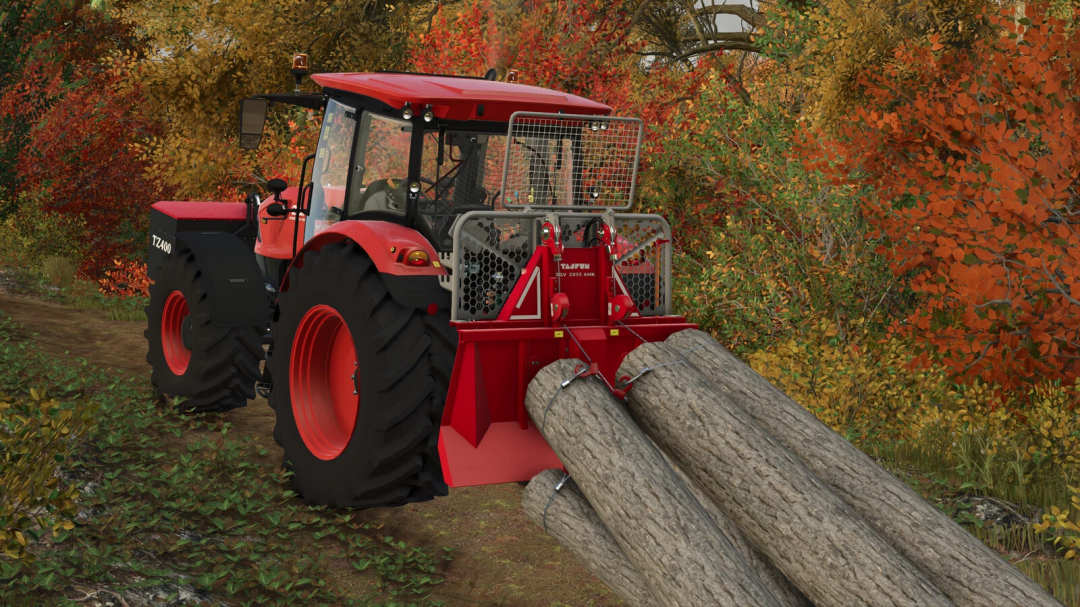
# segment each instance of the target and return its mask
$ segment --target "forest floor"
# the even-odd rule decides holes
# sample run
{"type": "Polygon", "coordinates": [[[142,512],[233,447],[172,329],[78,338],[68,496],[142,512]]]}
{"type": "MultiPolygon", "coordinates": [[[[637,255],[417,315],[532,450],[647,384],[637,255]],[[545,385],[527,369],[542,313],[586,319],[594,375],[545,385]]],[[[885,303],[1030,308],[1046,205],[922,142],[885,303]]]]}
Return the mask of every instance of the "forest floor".
{"type": "MultiPolygon", "coordinates": [[[[398,554],[451,555],[437,564],[432,577],[442,581],[412,589],[408,584],[424,579],[424,573],[412,573],[408,583],[393,583],[400,570],[382,568],[378,574],[348,566],[366,558],[394,558],[394,551],[367,544],[353,552],[340,540],[320,538],[327,526],[281,529],[286,552],[298,544],[325,544],[332,564],[323,570],[327,591],[366,604],[409,606],[386,594],[388,588],[431,593],[417,604],[458,606],[595,607],[624,604],[590,571],[525,516],[520,505],[523,487],[516,484],[451,489],[449,496],[396,508],[376,508],[352,513],[356,525],[347,541],[390,536],[403,545],[398,554]]],[[[145,358],[144,321],[112,320],[137,314],[135,309],[77,309],[100,304],[68,296],[23,275],[0,267],[0,347],[4,343],[3,318],[10,317],[17,324],[16,334],[28,347],[75,369],[84,361],[128,382],[139,390],[115,394],[118,400],[135,393],[150,394],[150,370],[145,358]]],[[[1037,512],[1020,512],[1017,506],[994,498],[968,495],[955,479],[941,479],[900,462],[878,461],[1029,575],[1054,592],[1067,606],[1080,606],[1080,589],[1075,562],[1063,560],[1031,532],[1030,521],[1038,519],[1037,512]]],[[[241,448],[244,455],[264,470],[279,471],[283,450],[273,441],[274,413],[261,397],[238,410],[203,417],[209,421],[200,424],[142,415],[161,434],[184,432],[183,439],[147,456],[169,460],[184,453],[180,445],[219,443],[226,430],[252,448],[241,448]]],[[[269,506],[272,510],[303,511],[302,500],[293,497],[269,506]]],[[[194,457],[214,459],[214,454],[203,449],[191,452],[194,457]]],[[[154,503],[154,497],[136,494],[133,500],[154,503]]],[[[0,604],[7,604],[0,590],[0,604]]]]}
{"type": "MultiPolygon", "coordinates": [[[[396,508],[377,508],[357,512],[357,517],[399,540],[434,550],[450,547],[453,556],[438,572],[444,581],[433,588],[432,598],[451,606],[506,605],[529,607],[623,605],[585,566],[525,517],[520,505],[523,487],[516,484],[497,485],[452,489],[447,497],[396,508]]],[[[29,334],[35,348],[48,355],[75,362],[81,359],[123,375],[144,379],[149,386],[150,369],[144,358],[146,349],[142,322],[108,320],[102,310],[71,310],[64,305],[0,291],[0,316],[9,316],[29,334]]],[[[244,407],[225,414],[234,434],[249,437],[264,450],[266,462],[281,463],[282,450],[272,439],[274,413],[261,398],[244,407]]],[[[364,596],[366,577],[344,568],[328,581],[329,585],[357,597],[364,596]]]]}

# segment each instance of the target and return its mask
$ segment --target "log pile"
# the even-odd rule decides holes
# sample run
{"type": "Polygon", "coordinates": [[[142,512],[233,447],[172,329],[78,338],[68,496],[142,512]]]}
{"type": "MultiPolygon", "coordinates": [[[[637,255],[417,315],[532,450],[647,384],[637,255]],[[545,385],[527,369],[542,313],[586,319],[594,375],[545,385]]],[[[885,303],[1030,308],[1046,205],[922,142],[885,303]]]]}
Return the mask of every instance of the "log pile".
{"type": "Polygon", "coordinates": [[[702,332],[685,330],[662,343],[643,344],[627,356],[618,374],[637,378],[624,401],[616,398],[598,376],[574,378],[579,360],[559,360],[540,371],[529,387],[525,403],[530,415],[568,471],[548,470],[536,476],[526,489],[523,504],[526,514],[580,559],[622,599],[632,606],[781,605],[1044,606],[1061,605],[1041,588],[702,332]]]}

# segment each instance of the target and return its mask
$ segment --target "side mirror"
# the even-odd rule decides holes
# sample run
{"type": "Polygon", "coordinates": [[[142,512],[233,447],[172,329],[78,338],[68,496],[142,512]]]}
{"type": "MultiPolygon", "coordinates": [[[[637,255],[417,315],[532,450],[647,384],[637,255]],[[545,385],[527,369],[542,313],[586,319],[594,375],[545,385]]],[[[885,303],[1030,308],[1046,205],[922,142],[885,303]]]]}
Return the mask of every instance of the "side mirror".
{"type": "Polygon", "coordinates": [[[268,101],[264,99],[246,98],[241,101],[239,111],[239,125],[240,145],[241,149],[250,150],[258,148],[261,142],[268,108],[268,101]]]}
{"type": "Polygon", "coordinates": [[[288,186],[284,180],[280,179],[272,179],[267,182],[266,186],[274,195],[275,200],[281,201],[280,196],[288,186]]]}
{"type": "Polygon", "coordinates": [[[265,208],[266,214],[273,217],[277,217],[287,215],[288,211],[284,205],[280,203],[275,203],[268,204],[265,208]]]}

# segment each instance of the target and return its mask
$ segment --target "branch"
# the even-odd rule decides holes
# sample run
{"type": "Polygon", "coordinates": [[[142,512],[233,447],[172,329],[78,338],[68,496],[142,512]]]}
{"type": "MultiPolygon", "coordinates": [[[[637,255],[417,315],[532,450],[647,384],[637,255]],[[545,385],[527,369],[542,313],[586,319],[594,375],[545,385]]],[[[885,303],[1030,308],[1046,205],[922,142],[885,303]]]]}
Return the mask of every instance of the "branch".
{"type": "Polygon", "coordinates": [[[971,306],[976,309],[980,309],[991,306],[1002,305],[1012,305],[1012,301],[1009,299],[996,299],[992,300],[989,300],[981,304],[971,306]]]}
{"type": "MultiPolygon", "coordinates": [[[[705,34],[705,42],[713,41],[718,42],[739,42],[752,43],[752,38],[753,34],[749,32],[722,33],[705,34]]],[[[680,39],[681,42],[699,42],[698,36],[685,36],[680,39]]]]}
{"type": "MultiPolygon", "coordinates": [[[[735,33],[731,34],[718,34],[711,37],[715,40],[720,38],[724,41],[703,45],[675,56],[672,60],[674,62],[680,61],[696,55],[729,50],[737,50],[753,52],[760,52],[760,50],[751,40],[750,34],[746,33],[735,33]]],[[[655,53],[658,55],[667,53],[655,53]]]]}
{"type": "Polygon", "coordinates": [[[643,0],[639,5],[634,14],[627,29],[626,34],[629,34],[631,30],[635,27],[643,15],[646,8],[651,4],[652,0],[643,0]]]}

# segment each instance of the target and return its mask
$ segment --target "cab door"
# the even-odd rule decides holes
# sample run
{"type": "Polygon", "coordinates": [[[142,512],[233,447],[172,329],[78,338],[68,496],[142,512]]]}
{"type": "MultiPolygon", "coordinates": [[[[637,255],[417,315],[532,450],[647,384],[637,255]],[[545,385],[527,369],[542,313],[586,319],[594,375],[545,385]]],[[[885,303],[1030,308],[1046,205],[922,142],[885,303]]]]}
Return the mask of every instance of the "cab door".
{"type": "Polygon", "coordinates": [[[305,228],[305,242],[340,220],[345,216],[346,191],[350,174],[349,168],[357,129],[357,109],[331,98],[327,104],[311,177],[310,209],[305,228]]]}

